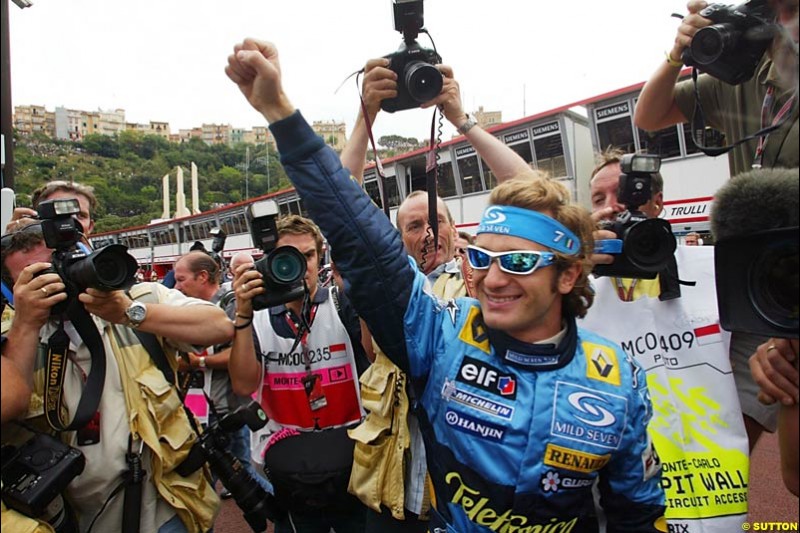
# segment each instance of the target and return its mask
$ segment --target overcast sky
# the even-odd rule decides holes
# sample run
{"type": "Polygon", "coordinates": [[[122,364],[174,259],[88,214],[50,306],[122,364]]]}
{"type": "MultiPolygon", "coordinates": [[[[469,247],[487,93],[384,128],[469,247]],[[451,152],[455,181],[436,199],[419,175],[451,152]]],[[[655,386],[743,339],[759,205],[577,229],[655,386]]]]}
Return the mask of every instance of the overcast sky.
{"type": "MultiPolygon", "coordinates": [[[[395,52],[402,38],[393,28],[390,0],[134,0],[35,0],[32,7],[22,10],[9,1],[12,105],[44,105],[49,111],[58,106],[86,110],[123,108],[128,122],[168,121],[173,132],[205,123],[220,123],[248,129],[265,123],[222,72],[234,44],[249,36],[272,40],[280,50],[286,93],[308,120],[345,120],[349,134],[359,106],[354,79],[335,92],[344,79],[371,58],[395,52]]],[[[671,46],[679,21],[669,14],[685,12],[685,0],[583,0],[574,2],[530,0],[425,0],[425,22],[445,63],[452,66],[461,85],[465,109],[502,110],[504,122],[518,119],[646,80],[671,46]]],[[[382,112],[375,129],[376,137],[392,133],[424,139],[429,136],[431,111],[411,110],[389,115],[382,112]]],[[[419,36],[421,45],[430,46],[426,36],[419,36]]]]}

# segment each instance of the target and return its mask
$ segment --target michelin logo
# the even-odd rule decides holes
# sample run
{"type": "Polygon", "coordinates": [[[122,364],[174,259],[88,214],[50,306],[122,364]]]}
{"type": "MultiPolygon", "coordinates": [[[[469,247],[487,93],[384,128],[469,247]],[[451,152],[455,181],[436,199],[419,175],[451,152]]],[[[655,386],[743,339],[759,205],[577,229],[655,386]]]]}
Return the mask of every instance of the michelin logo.
{"type": "Polygon", "coordinates": [[[441,393],[442,397],[448,401],[454,401],[462,404],[470,408],[481,411],[495,417],[501,418],[505,420],[511,420],[514,413],[514,408],[503,404],[460,389],[456,385],[455,381],[445,380],[441,393]]]}

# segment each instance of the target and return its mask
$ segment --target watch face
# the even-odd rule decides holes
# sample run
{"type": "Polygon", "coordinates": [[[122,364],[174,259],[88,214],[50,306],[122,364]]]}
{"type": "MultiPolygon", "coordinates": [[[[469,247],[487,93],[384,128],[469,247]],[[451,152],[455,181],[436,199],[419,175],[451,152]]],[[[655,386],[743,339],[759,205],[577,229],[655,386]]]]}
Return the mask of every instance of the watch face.
{"type": "Polygon", "coordinates": [[[138,303],[133,303],[128,309],[126,313],[128,317],[133,323],[138,325],[140,323],[145,319],[146,313],[146,308],[144,304],[138,303]]]}

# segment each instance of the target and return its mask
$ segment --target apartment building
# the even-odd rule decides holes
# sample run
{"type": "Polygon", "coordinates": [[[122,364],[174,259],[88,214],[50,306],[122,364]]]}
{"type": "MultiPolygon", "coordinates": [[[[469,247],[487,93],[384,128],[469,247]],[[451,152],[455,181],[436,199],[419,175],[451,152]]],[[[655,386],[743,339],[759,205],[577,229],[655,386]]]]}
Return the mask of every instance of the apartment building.
{"type": "Polygon", "coordinates": [[[27,106],[16,106],[13,118],[14,126],[21,135],[30,135],[36,133],[40,133],[48,136],[53,137],[56,129],[55,124],[55,113],[46,111],[44,106],[31,105],[27,106]]]}
{"type": "Polygon", "coordinates": [[[219,144],[224,144],[228,145],[232,143],[232,128],[230,125],[210,124],[204,124],[201,126],[202,132],[202,139],[205,143],[210,145],[219,144]]]}
{"type": "Polygon", "coordinates": [[[341,151],[344,147],[347,141],[346,130],[346,126],[344,122],[328,121],[314,121],[312,124],[313,131],[322,137],[325,143],[327,144],[337,151],[341,151]]]}

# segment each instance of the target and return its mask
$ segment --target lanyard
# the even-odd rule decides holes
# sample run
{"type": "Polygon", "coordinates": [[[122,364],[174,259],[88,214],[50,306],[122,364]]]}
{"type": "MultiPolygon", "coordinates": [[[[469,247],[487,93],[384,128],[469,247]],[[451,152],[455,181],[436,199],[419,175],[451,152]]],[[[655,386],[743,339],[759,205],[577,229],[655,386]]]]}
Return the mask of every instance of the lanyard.
{"type": "Polygon", "coordinates": [[[633,278],[631,281],[631,285],[627,290],[625,287],[622,278],[614,277],[612,279],[616,288],[620,300],[625,302],[629,302],[634,301],[633,296],[635,288],[639,280],[638,278],[633,278]]]}
{"type": "Polygon", "coordinates": [[[308,322],[302,322],[299,326],[291,317],[292,312],[288,308],[285,317],[288,324],[295,336],[295,345],[291,351],[294,351],[298,343],[301,344],[301,352],[307,374],[311,374],[310,362],[307,353],[307,339],[317,311],[318,305],[314,303],[309,311],[308,322]]]}
{"type": "MultiPolygon", "coordinates": [[[[761,129],[777,125],[789,111],[791,109],[794,98],[790,97],[783,105],[770,122],[770,116],[774,102],[774,86],[769,86],[765,95],[761,112],[761,129]]],[[[752,168],[762,168],[763,154],[769,134],[769,132],[759,136],[758,144],[755,153],[752,168]]]]}

